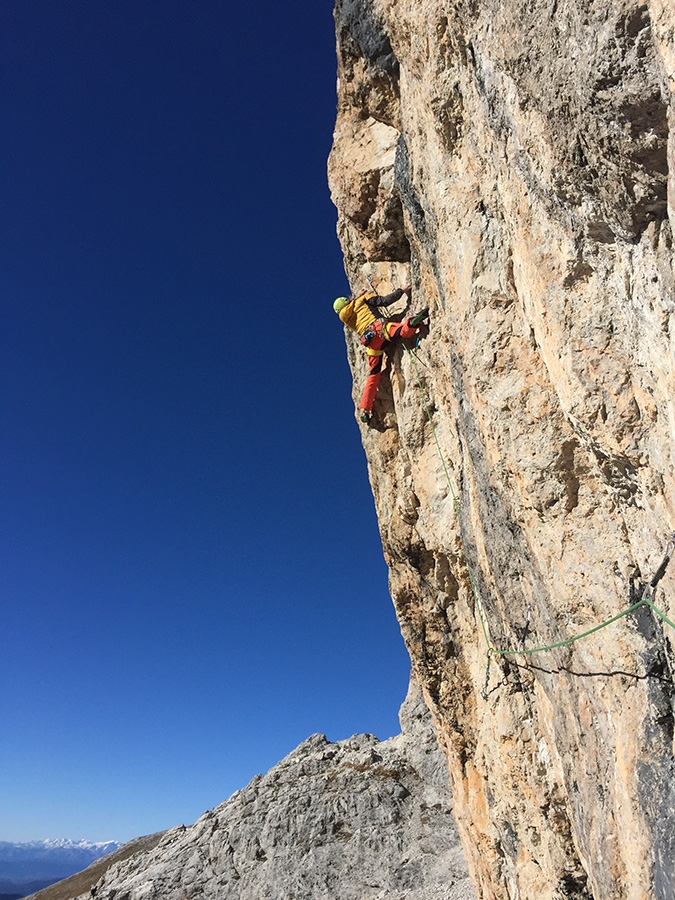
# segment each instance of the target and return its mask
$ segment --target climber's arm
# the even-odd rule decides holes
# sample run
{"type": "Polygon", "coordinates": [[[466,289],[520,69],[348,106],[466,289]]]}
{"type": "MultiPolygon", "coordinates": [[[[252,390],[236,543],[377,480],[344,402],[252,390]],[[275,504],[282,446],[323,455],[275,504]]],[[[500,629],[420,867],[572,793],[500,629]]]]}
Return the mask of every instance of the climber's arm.
{"type": "Polygon", "coordinates": [[[376,315],[378,308],[387,307],[397,302],[405,293],[409,298],[412,286],[408,285],[406,287],[397,289],[387,295],[375,297],[371,300],[367,301],[369,306],[376,315]]]}

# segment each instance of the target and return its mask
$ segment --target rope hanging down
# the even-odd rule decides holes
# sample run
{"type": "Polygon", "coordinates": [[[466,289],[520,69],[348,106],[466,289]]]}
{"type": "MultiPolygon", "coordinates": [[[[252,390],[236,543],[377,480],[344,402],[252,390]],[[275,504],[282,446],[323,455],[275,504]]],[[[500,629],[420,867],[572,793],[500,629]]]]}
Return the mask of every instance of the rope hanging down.
{"type": "MultiPolygon", "coordinates": [[[[621,612],[583,632],[551,644],[528,648],[521,646],[516,649],[496,648],[490,640],[486,618],[467,556],[465,547],[463,550],[473,597],[487,648],[487,661],[485,685],[483,695],[485,699],[489,678],[491,657],[499,656],[529,655],[557,649],[574,643],[603,629],[645,605],[649,606],[664,623],[675,629],[675,623],[661,610],[654,603],[655,591],[658,583],[663,577],[675,549],[675,532],[669,536],[665,554],[651,581],[646,584],[640,599],[621,612]]],[[[411,360],[422,399],[423,406],[430,426],[439,458],[442,464],[452,499],[455,514],[459,518],[460,504],[453,485],[448,465],[445,459],[431,414],[430,407],[431,402],[422,383],[415,353],[404,344],[405,349],[411,360]]]]}

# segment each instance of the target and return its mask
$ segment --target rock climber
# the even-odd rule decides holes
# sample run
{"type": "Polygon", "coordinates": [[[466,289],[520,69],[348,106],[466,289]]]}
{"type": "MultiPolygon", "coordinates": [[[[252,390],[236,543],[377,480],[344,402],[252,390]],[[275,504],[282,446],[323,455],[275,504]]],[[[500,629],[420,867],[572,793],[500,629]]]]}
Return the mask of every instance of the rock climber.
{"type": "Polygon", "coordinates": [[[397,339],[415,337],[418,333],[420,324],[428,317],[429,309],[425,309],[403,322],[396,322],[382,316],[381,309],[394,304],[405,294],[410,300],[411,286],[407,285],[381,297],[375,291],[365,291],[352,298],[338,297],[333,304],[334,309],[343,323],[361,336],[361,343],[365,346],[368,359],[369,370],[359,407],[362,411],[361,420],[367,424],[370,420],[372,408],[381,376],[383,349],[385,342],[397,339]]]}

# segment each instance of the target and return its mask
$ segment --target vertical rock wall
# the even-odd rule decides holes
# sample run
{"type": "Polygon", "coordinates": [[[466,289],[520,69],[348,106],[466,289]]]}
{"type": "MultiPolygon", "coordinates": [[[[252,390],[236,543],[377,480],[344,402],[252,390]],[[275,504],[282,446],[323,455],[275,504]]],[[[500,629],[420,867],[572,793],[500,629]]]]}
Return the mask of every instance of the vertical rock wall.
{"type": "MultiPolygon", "coordinates": [[[[656,570],[675,524],[675,425],[673,243],[671,224],[675,211],[675,9],[664,0],[337,0],[338,115],[328,171],[347,272],[354,292],[373,283],[382,293],[411,279],[416,307],[431,306],[431,322],[416,363],[400,346],[390,348],[371,427],[361,426],[394,602],[414,667],[447,749],[459,826],[478,895],[483,898],[672,900],[675,895],[674,633],[646,606],[571,646],[527,656],[493,656],[486,685],[487,644],[475,598],[483,604],[488,641],[495,648],[550,646],[626,610],[656,570]],[[434,436],[421,401],[425,392],[434,427],[434,436]]],[[[675,563],[660,583],[655,602],[675,620],[675,563]]],[[[367,368],[360,346],[347,335],[357,400],[367,368]]]]}

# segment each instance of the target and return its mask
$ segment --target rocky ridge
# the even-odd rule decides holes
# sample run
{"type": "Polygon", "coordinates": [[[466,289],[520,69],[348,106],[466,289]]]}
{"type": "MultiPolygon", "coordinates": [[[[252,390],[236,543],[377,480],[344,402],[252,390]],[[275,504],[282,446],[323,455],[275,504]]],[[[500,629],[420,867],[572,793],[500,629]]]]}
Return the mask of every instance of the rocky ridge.
{"type": "MultiPolygon", "coordinates": [[[[431,306],[431,320],[416,357],[392,345],[371,424],[362,431],[394,603],[414,667],[448,756],[460,834],[479,897],[519,900],[671,900],[675,893],[674,631],[645,605],[585,640],[530,656],[487,652],[554,645],[616,616],[642,596],[675,527],[675,308],[672,223],[675,212],[675,7],[659,0],[337,0],[338,110],[329,174],[347,273],[354,292],[373,284],[382,293],[411,280],[415,307],[431,306]]],[[[675,621],[675,569],[673,564],[657,588],[656,605],[675,621]]],[[[346,335],[357,401],[366,371],[361,346],[346,335]]]]}
{"type": "Polygon", "coordinates": [[[87,870],[71,881],[78,893],[69,893],[67,881],[34,895],[35,900],[137,900],[185,900],[194,896],[224,900],[376,900],[472,900],[474,895],[460,848],[454,819],[445,757],[438,748],[430,717],[418,689],[411,687],[400,714],[402,734],[382,742],[372,735],[359,735],[331,744],[324,735],[314,734],[265,775],[257,776],[250,784],[188,827],[180,826],[132,848],[133,853],[117,852],[106,869],[92,868],[93,879],[86,881],[87,870]]]}

